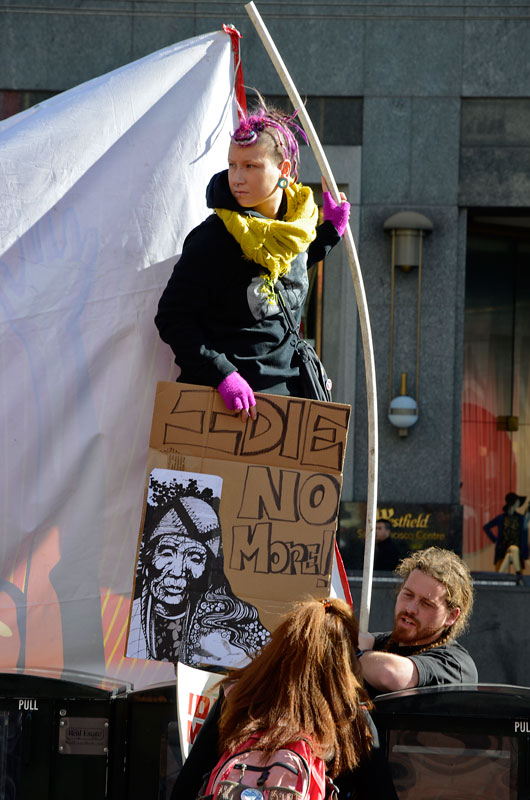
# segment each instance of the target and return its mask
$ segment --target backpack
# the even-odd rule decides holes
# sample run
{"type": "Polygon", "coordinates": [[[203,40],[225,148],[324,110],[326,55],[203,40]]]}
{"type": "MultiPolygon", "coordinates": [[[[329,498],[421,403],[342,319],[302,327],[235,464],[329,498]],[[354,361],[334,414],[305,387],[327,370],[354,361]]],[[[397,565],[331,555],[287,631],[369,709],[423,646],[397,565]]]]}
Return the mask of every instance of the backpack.
{"type": "Polygon", "coordinates": [[[333,793],[336,788],[325,774],[325,764],[322,759],[314,756],[308,742],[302,739],[276,751],[266,758],[260,749],[250,749],[259,739],[259,734],[255,734],[235,750],[230,752],[226,751],[206,778],[197,800],[322,800],[335,797],[333,793]]]}

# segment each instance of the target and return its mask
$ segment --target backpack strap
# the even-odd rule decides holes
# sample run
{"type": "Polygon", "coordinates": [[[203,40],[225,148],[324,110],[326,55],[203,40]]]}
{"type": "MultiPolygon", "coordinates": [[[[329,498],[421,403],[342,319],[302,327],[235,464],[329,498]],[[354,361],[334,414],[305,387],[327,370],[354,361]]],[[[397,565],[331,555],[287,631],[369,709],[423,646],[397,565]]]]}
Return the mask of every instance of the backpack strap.
{"type": "Polygon", "coordinates": [[[225,768],[226,764],[234,758],[234,756],[242,755],[249,751],[254,743],[260,738],[259,734],[253,734],[252,736],[232,751],[225,750],[210,773],[205,787],[204,797],[207,798],[212,796],[212,787],[219,776],[225,768]]]}
{"type": "Polygon", "coordinates": [[[327,782],[328,780],[325,774],[325,764],[321,774],[318,768],[318,766],[323,765],[322,759],[318,758],[319,763],[317,767],[317,758],[315,758],[311,764],[311,775],[308,792],[308,800],[324,800],[327,796],[327,782]]]}
{"type": "MultiPolygon", "coordinates": [[[[299,741],[290,745],[288,749],[292,749],[301,759],[304,764],[307,764],[308,772],[308,788],[303,800],[325,800],[328,796],[328,779],[325,773],[325,762],[319,757],[314,755],[310,740],[302,736],[299,741]]],[[[328,797],[332,798],[331,792],[328,797]]]]}

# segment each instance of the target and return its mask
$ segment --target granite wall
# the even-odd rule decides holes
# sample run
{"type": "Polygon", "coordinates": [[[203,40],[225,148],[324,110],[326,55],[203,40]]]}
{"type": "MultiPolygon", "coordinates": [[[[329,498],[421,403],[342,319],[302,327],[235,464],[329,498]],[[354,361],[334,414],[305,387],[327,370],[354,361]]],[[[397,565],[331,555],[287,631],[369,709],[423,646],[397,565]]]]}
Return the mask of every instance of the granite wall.
{"type": "MultiPolygon", "coordinates": [[[[460,422],[466,228],[467,207],[530,207],[530,18],[521,6],[497,2],[440,4],[431,0],[418,0],[405,4],[362,3],[340,4],[324,0],[318,4],[271,2],[256,4],[301,94],[309,98],[309,107],[327,147],[338,148],[331,154],[338,181],[355,203],[352,215],[370,310],[377,369],[380,450],[379,501],[459,503],[460,422]],[[399,373],[407,371],[409,393],[415,390],[417,273],[397,274],[393,382],[389,385],[390,243],[382,224],[395,212],[409,209],[429,216],[435,228],[425,240],[422,277],[419,394],[419,420],[404,440],[386,419],[389,396],[399,394],[399,373]]],[[[0,91],[58,92],[178,41],[232,23],[242,32],[242,56],[246,84],[270,96],[285,92],[242,4],[219,2],[201,3],[109,2],[95,6],[83,0],[53,6],[30,0],[22,6],[0,5],[0,91]]],[[[348,268],[343,254],[331,258],[326,278],[324,358],[336,376],[336,399],[354,405],[353,422],[344,480],[343,500],[367,499],[367,433],[364,367],[348,268]]],[[[302,177],[318,185],[316,165],[308,158],[302,177]]]]}

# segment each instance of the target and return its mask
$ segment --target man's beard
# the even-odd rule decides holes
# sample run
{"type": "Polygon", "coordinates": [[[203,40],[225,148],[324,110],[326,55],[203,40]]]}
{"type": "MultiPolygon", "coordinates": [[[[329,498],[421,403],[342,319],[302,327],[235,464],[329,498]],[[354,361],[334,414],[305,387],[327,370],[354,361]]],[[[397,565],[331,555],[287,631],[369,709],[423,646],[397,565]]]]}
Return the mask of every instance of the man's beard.
{"type": "Polygon", "coordinates": [[[445,628],[429,627],[420,627],[417,619],[406,614],[401,613],[394,621],[394,626],[391,637],[393,641],[405,646],[414,646],[418,644],[427,644],[426,640],[435,640],[443,634],[445,628]],[[403,617],[414,624],[408,625],[400,620],[403,617]]]}

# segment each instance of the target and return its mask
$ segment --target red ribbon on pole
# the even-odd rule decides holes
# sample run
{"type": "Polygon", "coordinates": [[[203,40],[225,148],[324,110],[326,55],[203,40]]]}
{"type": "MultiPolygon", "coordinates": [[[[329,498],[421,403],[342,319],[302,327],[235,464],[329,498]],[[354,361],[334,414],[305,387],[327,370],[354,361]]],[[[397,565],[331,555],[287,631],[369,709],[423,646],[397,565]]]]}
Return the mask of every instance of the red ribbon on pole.
{"type": "Polygon", "coordinates": [[[241,120],[247,111],[246,97],[244,89],[243,74],[240,53],[240,41],[242,34],[232,25],[223,24],[223,31],[229,35],[231,40],[234,57],[235,81],[235,90],[238,109],[238,114],[241,120]]]}

